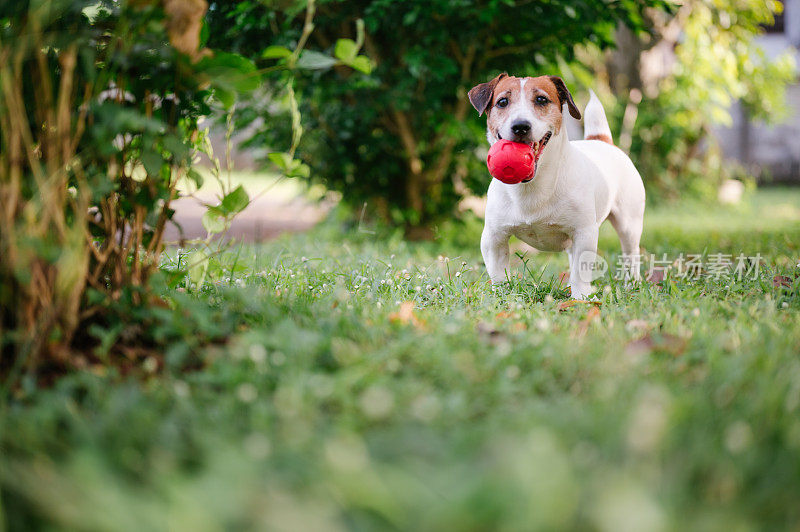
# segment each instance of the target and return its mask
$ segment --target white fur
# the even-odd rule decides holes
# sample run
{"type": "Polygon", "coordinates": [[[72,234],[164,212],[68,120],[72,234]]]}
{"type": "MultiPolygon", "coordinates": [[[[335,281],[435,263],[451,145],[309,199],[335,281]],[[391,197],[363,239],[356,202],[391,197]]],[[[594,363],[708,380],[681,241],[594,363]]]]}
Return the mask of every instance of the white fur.
{"type": "MultiPolygon", "coordinates": [[[[564,124],[555,132],[540,157],[535,175],[531,182],[512,185],[493,179],[489,187],[485,223],[481,241],[481,249],[488,273],[493,283],[506,281],[509,258],[508,240],[512,235],[538,249],[548,251],[567,251],[570,262],[570,285],[573,298],[586,298],[592,292],[591,281],[578,273],[588,269],[587,250],[596,254],[599,228],[604,220],[610,219],[620,238],[624,260],[628,265],[625,277],[639,279],[639,242],[642,229],[645,204],[645,191],[640,175],[627,155],[615,146],[598,140],[569,141],[564,124]]],[[[531,103],[520,97],[513,110],[509,109],[508,118],[499,129],[501,136],[506,137],[505,131],[515,119],[524,118],[532,122],[532,138],[539,139],[554,126],[537,118],[531,103]]],[[[584,111],[588,134],[598,134],[603,123],[609,129],[602,106],[595,96],[584,111]]],[[[489,143],[499,140],[488,133],[489,143]]]]}
{"type": "Polygon", "coordinates": [[[610,139],[612,139],[610,128],[601,102],[597,97],[594,91],[590,90],[590,99],[586,106],[583,117],[584,121],[584,138],[591,136],[606,136],[610,139]]]}

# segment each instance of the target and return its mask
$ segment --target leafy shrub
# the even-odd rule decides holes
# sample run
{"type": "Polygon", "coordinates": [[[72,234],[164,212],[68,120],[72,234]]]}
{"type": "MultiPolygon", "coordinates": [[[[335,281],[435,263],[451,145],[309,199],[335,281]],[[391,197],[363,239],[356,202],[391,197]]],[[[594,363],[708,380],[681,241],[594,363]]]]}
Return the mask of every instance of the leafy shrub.
{"type": "Polygon", "coordinates": [[[135,306],[154,302],[147,283],[159,265],[164,227],[174,214],[169,203],[175,198],[178,179],[187,174],[199,136],[198,119],[210,113],[211,93],[232,94],[247,87],[246,60],[223,54],[210,56],[198,50],[205,3],[201,0],[129,1],[64,0],[56,2],[29,0],[2,4],[0,11],[0,255],[0,370],[4,373],[74,365],[70,348],[77,343],[87,348],[97,343],[90,333],[111,326],[114,302],[126,301],[135,306]]]}
{"type": "MultiPolygon", "coordinates": [[[[298,78],[296,90],[305,96],[301,108],[307,132],[299,148],[303,159],[312,169],[314,178],[343,193],[345,200],[359,207],[366,201],[372,211],[408,227],[410,236],[431,234],[418,229],[452,213],[461,196],[469,190],[484,193],[487,173],[473,151],[482,143],[483,123],[472,115],[466,92],[473,86],[504,70],[519,73],[554,73],[556,60],[571,60],[576,44],[592,42],[603,48],[612,45],[616,25],[621,22],[640,29],[642,21],[639,11],[648,6],[664,6],[664,2],[653,0],[621,2],[557,0],[550,2],[407,1],[385,0],[349,2],[320,1],[312,39],[323,49],[336,50],[335,37],[343,33],[357,39],[360,19],[365,28],[364,50],[376,68],[367,76],[306,56],[314,71],[298,78]]],[[[218,3],[209,11],[210,43],[241,53],[269,68],[270,60],[262,58],[267,44],[287,44],[299,38],[294,18],[303,4],[297,1],[281,8],[250,0],[233,4],[218,3]]],[[[272,102],[250,101],[239,112],[239,125],[258,125],[263,117],[285,114],[285,107],[275,105],[283,91],[272,89],[272,102]]],[[[252,143],[285,148],[285,134],[273,127],[274,120],[268,118],[269,127],[258,128],[252,143]]]]}
{"type": "Polygon", "coordinates": [[[651,197],[657,199],[673,199],[684,193],[705,197],[715,197],[717,187],[723,179],[740,176],[747,170],[724,159],[712,131],[714,125],[731,125],[730,108],[738,100],[749,117],[770,122],[776,122],[785,112],[785,89],[796,77],[796,65],[788,52],[770,60],[754,40],[773,21],[774,11],[782,9],[779,2],[721,0],[717,1],[693,0],[684,3],[672,16],[651,16],[646,23],[654,28],[647,40],[637,39],[635,46],[620,49],[616,54],[635,54],[636,72],[629,80],[613,73],[592,78],[610,78],[619,97],[616,107],[610,106],[618,124],[624,122],[625,109],[636,122],[620,128],[630,141],[628,148],[642,175],[651,197]],[[642,80],[641,71],[648,66],[643,56],[659,46],[674,50],[670,66],[658,79],[642,80]],[[671,28],[680,25],[680,33],[671,28]]]}

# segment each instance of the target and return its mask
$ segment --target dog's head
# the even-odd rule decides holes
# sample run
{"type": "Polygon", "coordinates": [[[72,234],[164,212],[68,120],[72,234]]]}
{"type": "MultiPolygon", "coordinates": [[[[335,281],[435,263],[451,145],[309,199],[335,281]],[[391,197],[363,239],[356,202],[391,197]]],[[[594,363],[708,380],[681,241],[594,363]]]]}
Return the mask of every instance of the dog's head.
{"type": "Polygon", "coordinates": [[[531,145],[538,160],[551,137],[560,133],[562,126],[562,105],[567,104],[570,115],[579,120],[581,115],[562,79],[556,76],[545,76],[518,78],[504,73],[485,83],[479,84],[469,91],[469,100],[480,114],[487,113],[487,138],[491,144],[499,140],[504,139],[531,145]]]}

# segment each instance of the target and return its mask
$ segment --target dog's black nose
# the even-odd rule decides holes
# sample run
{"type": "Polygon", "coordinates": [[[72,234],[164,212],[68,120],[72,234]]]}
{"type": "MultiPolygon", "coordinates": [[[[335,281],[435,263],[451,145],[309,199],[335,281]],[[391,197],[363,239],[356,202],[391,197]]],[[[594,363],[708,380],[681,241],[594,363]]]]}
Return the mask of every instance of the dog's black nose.
{"type": "Polygon", "coordinates": [[[513,133],[517,136],[523,136],[528,134],[531,128],[531,124],[526,121],[520,121],[512,124],[511,129],[513,133]]]}

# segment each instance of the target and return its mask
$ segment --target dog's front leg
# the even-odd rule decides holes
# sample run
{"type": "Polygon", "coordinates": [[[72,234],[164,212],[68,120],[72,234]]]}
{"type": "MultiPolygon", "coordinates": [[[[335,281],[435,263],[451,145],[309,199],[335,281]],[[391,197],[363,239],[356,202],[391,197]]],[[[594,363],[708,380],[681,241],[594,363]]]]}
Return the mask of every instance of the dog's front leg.
{"type": "Polygon", "coordinates": [[[572,244],[569,255],[570,261],[570,282],[571,296],[576,299],[585,299],[592,293],[593,289],[591,285],[593,269],[596,257],[599,231],[599,226],[590,226],[576,230],[572,237],[572,244]]]}
{"type": "Polygon", "coordinates": [[[509,260],[509,235],[503,232],[491,229],[485,225],[481,239],[481,250],[484,262],[489,276],[493,284],[498,284],[506,281],[507,272],[509,260]]]}

